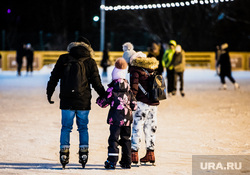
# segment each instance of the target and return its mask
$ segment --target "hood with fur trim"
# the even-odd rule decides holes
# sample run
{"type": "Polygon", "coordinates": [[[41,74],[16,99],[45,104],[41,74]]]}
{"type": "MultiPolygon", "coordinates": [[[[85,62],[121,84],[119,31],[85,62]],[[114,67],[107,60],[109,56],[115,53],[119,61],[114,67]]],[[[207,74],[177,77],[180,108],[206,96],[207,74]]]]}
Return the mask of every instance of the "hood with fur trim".
{"type": "Polygon", "coordinates": [[[154,70],[158,68],[159,62],[155,57],[136,57],[138,58],[133,58],[131,61],[131,66],[135,66],[144,68],[154,70]]]}
{"type": "Polygon", "coordinates": [[[68,45],[67,50],[68,52],[73,55],[77,55],[75,56],[78,57],[86,56],[86,51],[89,57],[94,58],[94,51],[91,46],[83,42],[72,42],[68,45]]]}

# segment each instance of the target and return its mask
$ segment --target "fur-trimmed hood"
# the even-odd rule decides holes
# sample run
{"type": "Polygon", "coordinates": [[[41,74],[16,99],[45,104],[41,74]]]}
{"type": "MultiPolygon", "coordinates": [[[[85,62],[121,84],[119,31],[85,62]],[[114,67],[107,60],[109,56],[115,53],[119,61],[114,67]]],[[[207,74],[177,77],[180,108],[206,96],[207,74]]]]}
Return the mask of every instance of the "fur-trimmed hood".
{"type": "MultiPolygon", "coordinates": [[[[75,49],[76,48],[82,48],[83,46],[84,50],[86,50],[88,53],[89,51],[89,56],[92,58],[94,58],[94,51],[91,46],[83,42],[72,42],[68,45],[67,50],[67,51],[71,53],[73,48],[75,49]]],[[[80,51],[76,51],[78,52],[80,51]]],[[[80,53],[76,53],[78,54],[80,53]]],[[[81,56],[81,53],[80,54],[81,56]]]]}
{"type": "Polygon", "coordinates": [[[136,57],[138,58],[133,58],[131,61],[131,66],[135,66],[144,68],[154,70],[158,68],[159,62],[155,57],[136,57]]]}

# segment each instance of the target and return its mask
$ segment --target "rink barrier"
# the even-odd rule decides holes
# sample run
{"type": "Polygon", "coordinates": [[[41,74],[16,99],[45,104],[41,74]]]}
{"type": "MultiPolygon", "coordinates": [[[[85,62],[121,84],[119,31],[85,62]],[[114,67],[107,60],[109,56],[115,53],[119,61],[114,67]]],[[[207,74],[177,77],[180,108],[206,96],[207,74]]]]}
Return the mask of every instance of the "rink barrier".
{"type": "MultiPolygon", "coordinates": [[[[185,56],[186,58],[186,67],[189,68],[189,67],[194,68],[200,68],[215,69],[215,53],[213,52],[186,52],[185,56]]],[[[48,65],[56,63],[57,60],[61,54],[68,53],[65,51],[35,51],[34,54],[34,60],[33,64],[34,70],[40,70],[44,65],[48,65]]],[[[235,70],[250,70],[250,52],[229,52],[232,65],[232,69],[235,70]]],[[[12,70],[16,70],[16,51],[0,51],[1,57],[0,63],[0,67],[3,71],[12,70]]],[[[124,52],[120,52],[110,51],[109,53],[110,59],[112,63],[113,64],[118,57],[122,57],[123,53],[124,52]]],[[[100,64],[102,57],[102,52],[96,51],[95,54],[94,58],[96,61],[98,66],[100,64]]],[[[23,65],[22,70],[25,70],[26,64],[26,60],[24,56],[23,61],[23,65]]],[[[147,54],[147,52],[143,53],[147,54]]]]}

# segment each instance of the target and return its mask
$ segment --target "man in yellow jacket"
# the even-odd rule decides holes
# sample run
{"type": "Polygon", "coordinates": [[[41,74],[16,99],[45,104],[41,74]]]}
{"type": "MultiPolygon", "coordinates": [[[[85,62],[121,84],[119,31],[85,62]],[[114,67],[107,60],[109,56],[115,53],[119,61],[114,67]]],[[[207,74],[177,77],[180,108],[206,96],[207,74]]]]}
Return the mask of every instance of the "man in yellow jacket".
{"type": "Polygon", "coordinates": [[[174,91],[174,67],[173,63],[172,59],[173,61],[173,56],[175,52],[175,48],[177,44],[175,40],[170,40],[169,43],[169,49],[166,50],[163,56],[162,61],[163,68],[165,67],[167,71],[167,90],[169,95],[172,96],[170,95],[175,95],[173,91],[174,91]]]}

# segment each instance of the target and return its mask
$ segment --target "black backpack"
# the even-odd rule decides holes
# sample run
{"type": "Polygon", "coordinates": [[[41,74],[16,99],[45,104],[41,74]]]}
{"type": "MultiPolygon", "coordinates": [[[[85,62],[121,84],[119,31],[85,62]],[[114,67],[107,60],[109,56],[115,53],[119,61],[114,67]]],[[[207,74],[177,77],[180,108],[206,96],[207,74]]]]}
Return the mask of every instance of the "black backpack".
{"type": "Polygon", "coordinates": [[[64,63],[64,66],[63,75],[61,79],[61,95],[65,97],[73,97],[82,96],[87,88],[89,88],[89,86],[86,69],[84,63],[88,58],[84,58],[76,59],[72,57],[69,60],[64,63]]]}
{"type": "Polygon", "coordinates": [[[163,100],[167,98],[166,94],[166,90],[165,81],[162,75],[158,75],[154,72],[153,74],[148,74],[150,73],[146,70],[142,68],[149,76],[148,81],[150,89],[149,92],[146,92],[144,88],[142,87],[140,83],[139,82],[139,87],[142,91],[150,100],[154,102],[157,101],[163,100]]]}

